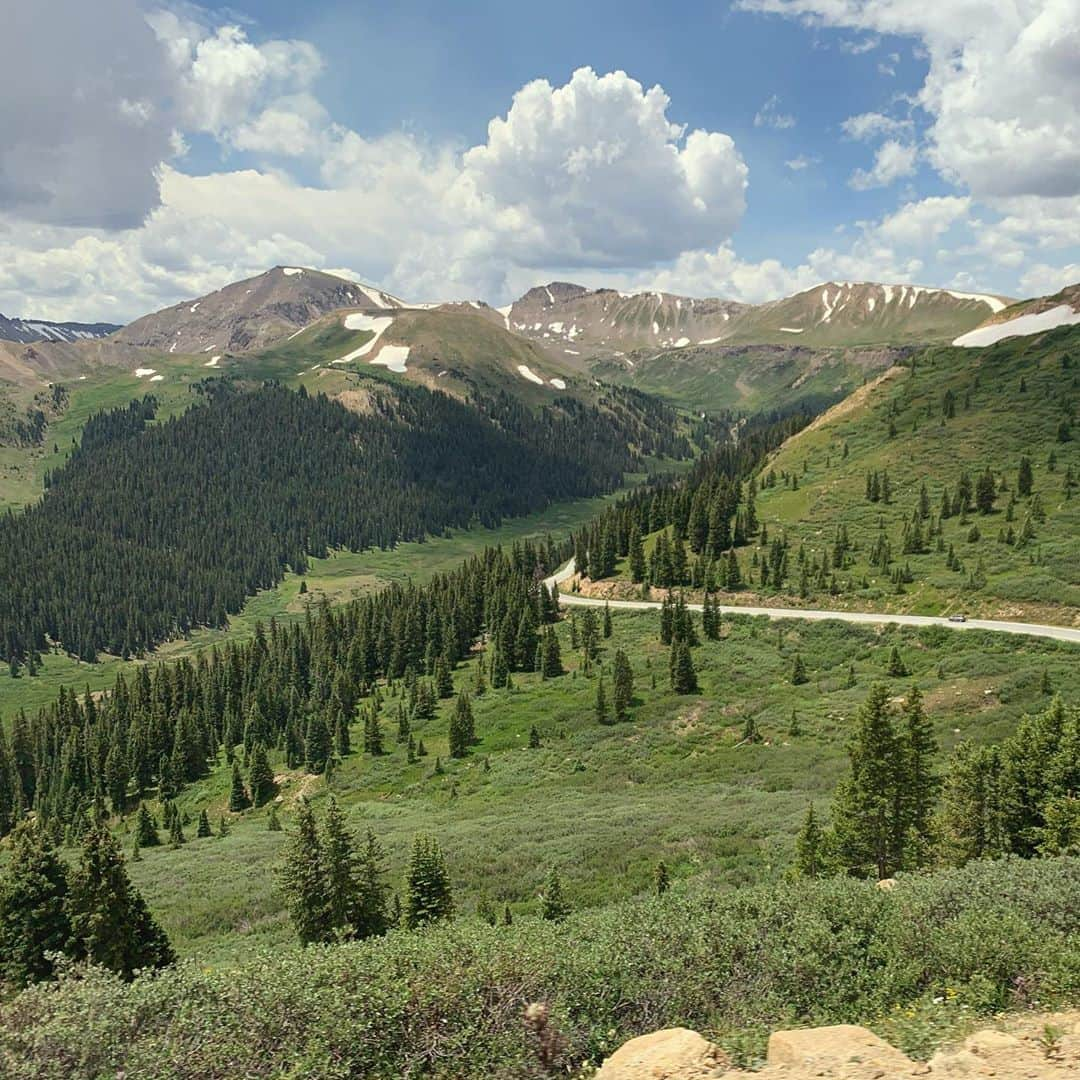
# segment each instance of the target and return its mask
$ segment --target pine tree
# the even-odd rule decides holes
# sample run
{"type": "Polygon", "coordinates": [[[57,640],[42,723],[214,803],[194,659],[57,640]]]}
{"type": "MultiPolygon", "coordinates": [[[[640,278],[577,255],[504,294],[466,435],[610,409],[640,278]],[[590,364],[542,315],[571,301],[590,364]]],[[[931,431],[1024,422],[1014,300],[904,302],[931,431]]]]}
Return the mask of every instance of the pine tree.
{"type": "Polygon", "coordinates": [[[879,880],[891,876],[902,864],[902,851],[897,848],[898,829],[897,824],[898,789],[902,781],[898,740],[889,711],[887,686],[879,683],[874,686],[857,714],[855,731],[849,744],[850,775],[836,790],[832,815],[839,859],[844,870],[858,874],[876,873],[879,880]]]}
{"type": "Polygon", "coordinates": [[[177,810],[172,814],[169,826],[170,843],[170,847],[177,848],[186,843],[186,838],[183,832],[181,816],[177,810]]]}
{"type": "Polygon", "coordinates": [[[307,800],[301,797],[297,808],[297,831],[287,842],[279,877],[286,898],[291,921],[303,945],[331,940],[331,917],[327,894],[327,876],[322,847],[318,834],[313,813],[307,800]]]}
{"type": "Polygon", "coordinates": [[[535,724],[530,727],[529,740],[529,749],[537,749],[541,748],[541,740],[539,731],[535,724]]]}
{"type": "Polygon", "coordinates": [[[328,801],[321,842],[328,927],[332,936],[340,940],[352,936],[358,904],[354,842],[335,797],[331,796],[328,801]]]}
{"type": "Polygon", "coordinates": [[[603,638],[607,639],[611,637],[613,632],[613,626],[611,613],[609,604],[605,601],[602,628],[602,634],[603,638]]]}
{"type": "Polygon", "coordinates": [[[796,653],[794,658],[790,680],[793,685],[801,685],[806,684],[809,680],[808,674],[800,653],[796,653]]]}
{"type": "Polygon", "coordinates": [[[659,897],[663,895],[670,889],[670,882],[668,869],[665,862],[662,860],[657,863],[654,876],[654,883],[656,892],[659,897]]]}
{"type": "Polygon", "coordinates": [[[279,832],[283,830],[280,821],[276,804],[271,804],[267,817],[267,825],[268,831],[275,832],[279,832]]]}
{"type": "Polygon", "coordinates": [[[631,527],[629,539],[629,568],[631,581],[635,583],[641,583],[645,580],[646,566],[641,534],[635,523],[631,527]]]}
{"type": "Polygon", "coordinates": [[[897,846],[911,843],[914,849],[909,861],[914,865],[921,865],[927,861],[932,843],[932,817],[940,784],[932,766],[939,750],[932,723],[923,708],[922,695],[918,687],[913,686],[903,707],[901,736],[902,774],[900,781],[900,795],[904,802],[899,828],[911,835],[898,837],[897,846]]]}
{"type": "Polygon", "coordinates": [[[396,922],[388,902],[390,890],[383,880],[385,873],[384,854],[373,831],[368,829],[356,862],[356,905],[353,917],[353,930],[357,939],[383,935],[396,922]]]}
{"type": "Polygon", "coordinates": [[[1031,494],[1033,486],[1033,473],[1031,461],[1027,456],[1022,456],[1020,462],[1017,480],[1017,492],[1020,496],[1025,497],[1031,494]]]}
{"type": "Polygon", "coordinates": [[[678,639],[672,644],[669,667],[671,691],[676,694],[692,694],[698,692],[698,683],[689,645],[684,639],[678,639]]]}
{"type": "Polygon", "coordinates": [[[462,691],[458,696],[449,726],[449,748],[450,756],[456,758],[462,758],[467,755],[469,747],[476,741],[475,734],[475,725],[469,697],[466,691],[462,691]]]}
{"type": "Polygon", "coordinates": [[[149,810],[144,803],[140,803],[139,809],[136,817],[135,830],[138,841],[141,848],[157,846],[161,843],[154,820],[149,810]]]}
{"type": "Polygon", "coordinates": [[[608,707],[602,671],[597,681],[594,711],[596,721],[601,725],[605,725],[611,723],[611,718],[608,707]]]}
{"type": "Polygon", "coordinates": [[[197,838],[203,838],[210,837],[212,832],[207,812],[205,808],[200,811],[196,834],[197,838]]]}
{"type": "Polygon", "coordinates": [[[68,874],[65,864],[54,851],[44,830],[34,822],[22,822],[16,829],[11,840],[11,855],[0,883],[0,981],[16,987],[51,977],[54,966],[50,953],[59,953],[68,945],[71,929],[65,905],[68,891],[68,874]]]}
{"type": "Polygon", "coordinates": [[[452,893],[444,859],[436,839],[418,835],[414,840],[407,876],[407,896],[405,913],[406,925],[411,929],[449,917],[454,909],[452,893]]]}
{"type": "Polygon", "coordinates": [[[252,804],[244,784],[238,761],[233,762],[231,788],[228,809],[232,812],[241,812],[245,810],[252,804]]]}
{"type": "Polygon", "coordinates": [[[824,870],[824,835],[816,819],[812,802],[809,807],[802,827],[796,838],[794,871],[799,877],[814,878],[821,876],[824,870]]]}
{"type": "Polygon", "coordinates": [[[71,926],[72,950],[76,956],[101,965],[129,979],[136,970],[166,966],[176,959],[167,938],[128,877],[119,846],[105,826],[91,823],[85,831],[79,865],[70,876],[67,908],[71,926]]]}
{"type": "Polygon", "coordinates": [[[556,868],[552,867],[547,877],[542,897],[541,910],[541,917],[547,921],[563,922],[570,913],[571,909],[565,897],[560,876],[556,868]]]}
{"type": "Polygon", "coordinates": [[[254,746],[248,780],[252,804],[256,807],[260,807],[264,805],[277,795],[278,788],[273,771],[269,764],[266,746],[260,742],[254,746]]]}
{"type": "Polygon", "coordinates": [[[614,717],[617,722],[623,722],[629,719],[629,711],[633,697],[633,674],[627,655],[623,650],[619,649],[614,653],[613,664],[613,697],[614,717]]]}
{"type": "Polygon", "coordinates": [[[886,672],[889,677],[906,677],[909,673],[899,651],[898,647],[894,645],[891,650],[886,672]]]}
{"type": "Polygon", "coordinates": [[[308,773],[317,775],[325,773],[332,749],[332,738],[321,709],[316,708],[310,716],[305,735],[305,768],[308,773]]]}

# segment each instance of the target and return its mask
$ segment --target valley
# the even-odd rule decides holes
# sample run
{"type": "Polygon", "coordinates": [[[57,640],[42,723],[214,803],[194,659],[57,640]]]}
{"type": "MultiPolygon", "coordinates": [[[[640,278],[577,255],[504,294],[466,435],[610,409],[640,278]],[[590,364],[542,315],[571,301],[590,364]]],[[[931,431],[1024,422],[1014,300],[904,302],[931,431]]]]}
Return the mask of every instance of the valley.
{"type": "Polygon", "coordinates": [[[19,865],[29,849],[81,867],[93,843],[115,844],[130,883],[181,963],[156,976],[65,978],[47,1003],[34,986],[0,1006],[0,1063],[42,1062],[15,1022],[21,1008],[102,1073],[169,1057],[185,1023],[170,1003],[157,1035],[139,1025],[95,1049],[63,1015],[98,994],[105,1026],[164,992],[218,1003],[185,1076],[239,1068],[221,1033],[248,1013],[229,997],[270,971],[266,1002],[321,1001],[293,1038],[268,1022],[253,1075],[283,1075],[328,1042],[344,963],[366,972],[372,997],[404,993],[413,1022],[397,1044],[356,1032],[342,1068],[396,1077],[427,1052],[427,1075],[527,1074],[519,1011],[533,998],[554,1001],[569,1066],[592,1064],[661,1016],[691,956],[710,973],[686,982],[682,1018],[706,1028],[740,1063],[757,1062],[769,1024],[859,1019],[915,1054],[1010,1000],[1017,979],[1039,966],[1049,1004],[1072,1001],[1073,930],[1057,899],[1072,890],[1077,836],[1069,759],[1080,697],[1077,552],[1073,293],[1010,307],[1004,298],[904,287],[835,283],[762,307],[551,284],[498,311],[480,303],[423,305],[307,268],[283,267],[144,318],[101,341],[5,344],[10,445],[0,447],[1,566],[0,865],[19,865]],[[370,908],[305,936],[303,882],[327,873],[336,849],[370,908]],[[499,987],[506,1012],[455,1015],[444,1035],[469,1047],[418,1050],[428,1009],[441,1009],[462,979],[499,987]],[[857,770],[864,754],[881,753],[890,814],[914,814],[875,856],[857,770]],[[787,967],[792,954],[828,973],[817,990],[779,978],[748,1007],[715,989],[787,967]],[[979,950],[953,944],[974,919],[1037,943],[990,968],[979,950]],[[942,947],[922,974],[901,973],[902,931],[914,914],[940,928],[942,947]],[[843,967],[835,935],[878,954],[892,981],[880,992],[843,967]],[[995,905],[943,903],[969,883],[1000,891],[995,905]],[[417,915],[424,881],[445,888],[442,914],[417,915]],[[943,984],[971,1011],[932,1013],[943,984]],[[646,943],[668,926],[668,960],[646,943]],[[865,877],[899,882],[884,893],[865,877]]]}

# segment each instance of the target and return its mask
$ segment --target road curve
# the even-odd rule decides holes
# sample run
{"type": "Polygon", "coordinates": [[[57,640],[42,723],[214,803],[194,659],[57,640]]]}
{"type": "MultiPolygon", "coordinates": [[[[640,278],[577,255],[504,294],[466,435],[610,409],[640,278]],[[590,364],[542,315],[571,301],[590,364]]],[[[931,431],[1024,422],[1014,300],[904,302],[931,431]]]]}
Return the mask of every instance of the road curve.
{"type": "MultiPolygon", "coordinates": [[[[773,619],[791,618],[813,620],[835,620],[852,623],[877,625],[890,624],[921,627],[938,626],[958,630],[985,630],[994,632],[1034,636],[1080,644],[1080,629],[1050,625],[1008,621],[969,619],[964,622],[954,622],[945,617],[867,612],[838,611],[797,608],[719,605],[721,613],[763,616],[773,619]]],[[[657,609],[662,605],[655,601],[641,601],[605,600],[559,591],[559,601],[563,605],[601,607],[608,603],[612,609],[638,610],[657,609]]],[[[571,578],[576,570],[572,558],[565,566],[544,581],[549,590],[571,578]]],[[[687,604],[689,610],[702,611],[702,604],[687,604]]]]}

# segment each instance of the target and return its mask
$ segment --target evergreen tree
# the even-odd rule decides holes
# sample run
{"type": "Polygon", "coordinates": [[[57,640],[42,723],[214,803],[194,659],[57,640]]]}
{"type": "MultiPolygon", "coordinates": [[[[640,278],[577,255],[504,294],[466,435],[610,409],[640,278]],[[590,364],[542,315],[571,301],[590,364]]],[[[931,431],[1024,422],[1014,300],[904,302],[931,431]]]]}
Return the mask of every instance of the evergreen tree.
{"type": "Polygon", "coordinates": [[[140,803],[135,823],[135,831],[140,848],[157,846],[161,843],[153,817],[144,803],[140,803]]]}
{"type": "Polygon", "coordinates": [[[796,838],[794,870],[799,877],[814,878],[822,876],[824,869],[824,847],[825,837],[816,819],[812,803],[808,809],[802,828],[796,838]]]}
{"type": "Polygon", "coordinates": [[[264,805],[277,795],[278,788],[273,771],[269,764],[266,746],[260,742],[255,745],[252,756],[248,779],[252,804],[256,807],[260,807],[264,805]]]}
{"type": "Polygon", "coordinates": [[[298,803],[296,833],[288,839],[279,876],[292,923],[301,943],[305,945],[329,940],[331,936],[331,914],[327,894],[327,875],[323,852],[312,810],[307,800],[301,797],[298,803]]]}
{"type": "Polygon", "coordinates": [[[204,838],[212,836],[212,832],[207,811],[204,807],[200,812],[196,834],[197,838],[204,838]]]}
{"type": "Polygon", "coordinates": [[[537,749],[541,748],[541,740],[539,731],[535,724],[530,727],[529,742],[529,749],[537,749]]]}
{"type": "Polygon", "coordinates": [[[79,866],[70,874],[67,902],[67,911],[71,926],[72,950],[76,956],[101,965],[129,979],[137,970],[162,967],[174,962],[175,955],[165,935],[128,877],[119,845],[104,825],[91,823],[84,834],[79,866]]]}
{"type": "Polygon", "coordinates": [[[275,832],[279,832],[283,830],[280,821],[276,804],[271,804],[267,817],[267,825],[268,831],[275,832]]]}
{"type": "Polygon", "coordinates": [[[685,640],[680,638],[674,641],[671,649],[669,665],[670,684],[673,694],[690,694],[698,692],[698,683],[689,645],[685,640]]]}
{"type": "Polygon", "coordinates": [[[368,829],[356,862],[356,903],[353,919],[353,930],[357,939],[383,935],[396,922],[389,903],[389,889],[384,880],[385,871],[384,854],[373,831],[368,829]]]}
{"type": "Polygon", "coordinates": [[[308,773],[317,775],[325,773],[332,749],[332,738],[321,709],[316,708],[310,716],[305,735],[305,768],[308,773]]]}
{"type": "Polygon", "coordinates": [[[68,945],[71,929],[66,909],[68,878],[66,866],[54,851],[46,833],[35,822],[22,822],[16,829],[11,840],[11,855],[0,883],[0,981],[20,987],[53,975],[53,961],[48,954],[61,952],[68,945]]]}
{"type": "Polygon", "coordinates": [[[613,626],[611,613],[609,604],[605,601],[602,628],[602,636],[606,639],[611,638],[613,631],[613,626]]]}
{"type": "Polygon", "coordinates": [[[670,882],[668,869],[665,862],[662,860],[657,863],[654,876],[654,883],[656,892],[658,896],[664,895],[670,889],[670,882]]]}
{"type": "Polygon", "coordinates": [[[357,872],[353,838],[345,823],[344,817],[335,797],[331,795],[328,801],[321,842],[325,901],[327,913],[327,926],[331,936],[340,940],[352,936],[358,905],[357,872]]]}
{"type": "Polygon", "coordinates": [[[887,686],[876,684],[859,710],[854,734],[848,745],[850,775],[836,790],[832,816],[839,858],[844,869],[855,874],[875,873],[879,879],[890,877],[902,864],[902,848],[898,847],[898,838],[903,832],[898,826],[898,791],[903,781],[898,740],[889,711],[887,686]]]}
{"type": "Polygon", "coordinates": [[[899,786],[904,805],[899,825],[911,835],[898,838],[897,844],[908,844],[914,849],[909,860],[913,865],[921,865],[928,860],[933,840],[932,831],[932,818],[940,784],[932,766],[939,750],[932,724],[923,707],[922,695],[917,686],[913,686],[903,707],[901,736],[902,772],[899,786]]]}
{"type": "Polygon", "coordinates": [[[541,910],[541,917],[549,921],[560,922],[564,921],[571,911],[570,905],[565,897],[560,876],[556,868],[552,867],[547,877],[542,897],[541,910]]]}
{"type": "Polygon", "coordinates": [[[444,860],[437,841],[429,837],[417,836],[414,841],[407,874],[407,896],[405,910],[406,925],[411,929],[448,917],[453,914],[454,906],[451,888],[444,860]]]}
{"type": "Polygon", "coordinates": [[[462,758],[466,756],[469,748],[476,740],[475,735],[475,725],[469,697],[466,691],[462,691],[458,696],[449,726],[449,748],[450,756],[456,758],[462,758]]]}
{"type": "Polygon", "coordinates": [[[170,847],[177,848],[186,843],[186,838],[183,832],[181,817],[178,811],[174,811],[171,817],[169,825],[170,847]]]}
{"type": "Polygon", "coordinates": [[[793,685],[801,685],[805,684],[810,680],[803,660],[800,653],[796,653],[794,658],[790,680],[793,685]]]}
{"type": "Polygon", "coordinates": [[[1017,480],[1017,493],[1023,497],[1029,496],[1032,492],[1033,484],[1033,473],[1031,461],[1027,456],[1022,456],[1020,462],[1017,480]]]}
{"type": "Polygon", "coordinates": [[[623,722],[629,719],[629,711],[633,696],[633,675],[629,660],[624,650],[616,649],[613,660],[613,697],[614,717],[617,722],[623,722]]]}
{"type": "Polygon", "coordinates": [[[611,716],[608,707],[603,675],[602,671],[597,681],[594,710],[595,719],[600,725],[605,725],[611,723],[611,716]]]}
{"type": "Polygon", "coordinates": [[[238,762],[234,761],[233,765],[231,787],[228,809],[232,812],[241,812],[247,809],[251,804],[249,795],[244,785],[238,762]]]}
{"type": "Polygon", "coordinates": [[[895,644],[891,650],[886,670],[886,674],[891,677],[906,677],[909,673],[898,649],[895,644]]]}

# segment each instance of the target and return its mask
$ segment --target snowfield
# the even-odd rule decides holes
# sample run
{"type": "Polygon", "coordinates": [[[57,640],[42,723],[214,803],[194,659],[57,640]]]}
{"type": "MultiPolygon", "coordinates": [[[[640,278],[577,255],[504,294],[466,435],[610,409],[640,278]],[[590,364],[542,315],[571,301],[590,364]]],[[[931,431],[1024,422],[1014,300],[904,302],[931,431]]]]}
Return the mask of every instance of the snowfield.
{"type": "Polygon", "coordinates": [[[562,390],[566,390],[566,385],[565,381],[559,378],[552,378],[550,381],[551,385],[557,389],[562,390]]]}
{"type": "Polygon", "coordinates": [[[139,368],[134,369],[134,375],[138,378],[142,378],[146,376],[152,376],[156,373],[156,369],[139,367],[139,368]]]}
{"type": "Polygon", "coordinates": [[[283,268],[283,273],[288,276],[302,275],[304,271],[302,268],[287,267],[283,268]]]}
{"type": "Polygon", "coordinates": [[[344,320],[344,327],[349,330],[366,331],[372,332],[373,337],[359,348],[332,362],[336,364],[346,363],[352,360],[370,353],[382,335],[393,322],[393,318],[388,316],[374,317],[363,314],[354,313],[346,316],[344,320]]]}
{"type": "Polygon", "coordinates": [[[204,367],[212,368],[217,367],[219,362],[221,359],[221,355],[215,355],[208,361],[204,365],[204,367]]]}
{"type": "Polygon", "coordinates": [[[955,339],[952,345],[964,347],[981,347],[993,344],[1010,337],[1028,335],[1043,332],[1060,326],[1080,324],[1080,312],[1074,311],[1070,305],[1062,304],[1043,312],[1032,314],[1022,315],[1008,321],[977,328],[955,339]]]}
{"type": "Polygon", "coordinates": [[[385,367],[389,370],[398,373],[405,373],[407,369],[406,364],[410,350],[409,346],[387,345],[382,347],[378,355],[371,360],[371,364],[385,367]]]}
{"type": "Polygon", "coordinates": [[[520,375],[537,385],[544,386],[544,379],[531,370],[528,365],[520,364],[517,369],[520,375]]]}

